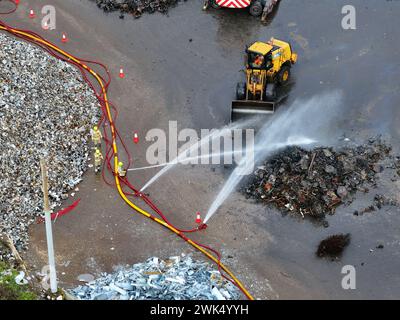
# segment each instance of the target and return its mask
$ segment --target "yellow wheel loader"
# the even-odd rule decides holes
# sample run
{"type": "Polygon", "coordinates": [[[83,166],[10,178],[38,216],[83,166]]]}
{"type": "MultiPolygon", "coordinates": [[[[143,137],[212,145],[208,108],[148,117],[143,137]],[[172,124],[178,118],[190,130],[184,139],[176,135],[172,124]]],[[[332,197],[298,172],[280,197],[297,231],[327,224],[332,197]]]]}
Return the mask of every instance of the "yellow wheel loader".
{"type": "Polygon", "coordinates": [[[293,52],[290,44],[277,39],[271,38],[267,43],[258,41],[254,43],[246,49],[245,61],[246,65],[246,82],[238,82],[236,90],[236,99],[232,103],[232,113],[245,113],[249,114],[266,113],[273,113],[275,108],[276,92],[276,86],[284,85],[289,81],[291,68],[297,61],[297,54],[293,52]]]}

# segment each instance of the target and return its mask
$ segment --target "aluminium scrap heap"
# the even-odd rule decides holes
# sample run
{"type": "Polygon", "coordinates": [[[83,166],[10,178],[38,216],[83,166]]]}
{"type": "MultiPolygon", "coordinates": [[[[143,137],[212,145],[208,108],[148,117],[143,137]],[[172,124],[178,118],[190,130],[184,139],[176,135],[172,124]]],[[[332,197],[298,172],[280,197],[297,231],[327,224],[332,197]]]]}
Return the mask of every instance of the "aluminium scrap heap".
{"type": "Polygon", "coordinates": [[[166,260],[162,260],[156,257],[150,258],[143,263],[139,263],[126,268],[120,268],[111,274],[103,273],[101,277],[83,286],[80,286],[70,291],[71,294],[79,299],[86,300],[199,300],[235,300],[241,298],[241,294],[238,288],[222,277],[220,273],[211,264],[194,260],[189,256],[183,254],[180,256],[171,257],[166,260]]]}
{"type": "MultiPolygon", "coordinates": [[[[97,100],[89,87],[82,79],[78,71],[73,67],[52,57],[37,47],[15,39],[4,34],[0,34],[0,183],[0,233],[5,233],[10,236],[18,250],[23,249],[28,241],[27,228],[42,211],[43,206],[41,185],[40,158],[45,157],[48,166],[50,202],[53,208],[59,205],[62,199],[68,198],[68,191],[81,181],[83,173],[87,168],[89,153],[88,144],[90,127],[98,121],[100,109],[97,100]]],[[[11,257],[0,249],[0,260],[11,257]]]]}

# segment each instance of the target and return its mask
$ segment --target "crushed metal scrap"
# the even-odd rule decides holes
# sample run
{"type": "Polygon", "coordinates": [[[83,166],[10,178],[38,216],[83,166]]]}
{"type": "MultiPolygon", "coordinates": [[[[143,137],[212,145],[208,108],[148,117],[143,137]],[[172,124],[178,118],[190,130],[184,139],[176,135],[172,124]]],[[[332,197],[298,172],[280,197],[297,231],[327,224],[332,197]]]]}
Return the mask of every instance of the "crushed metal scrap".
{"type": "Polygon", "coordinates": [[[101,277],[84,285],[71,290],[71,294],[81,300],[142,300],[146,299],[159,300],[236,300],[242,297],[237,287],[222,277],[219,271],[215,270],[209,263],[194,260],[189,256],[183,254],[180,256],[174,256],[166,260],[162,260],[156,257],[150,258],[143,263],[139,263],[125,268],[120,268],[111,274],[103,273],[101,277]]]}
{"type": "MultiPolygon", "coordinates": [[[[89,154],[88,144],[90,127],[98,121],[100,109],[97,100],[76,69],[69,65],[43,53],[41,49],[0,33],[0,85],[0,155],[0,233],[5,233],[10,237],[18,250],[24,249],[28,241],[28,227],[42,212],[41,172],[39,166],[39,158],[46,158],[49,169],[49,180],[52,209],[69,197],[69,193],[81,180],[87,165],[89,154]]],[[[8,259],[11,255],[0,248],[0,259],[8,259]]]]}
{"type": "Polygon", "coordinates": [[[353,200],[349,196],[357,191],[369,192],[365,185],[372,186],[376,185],[376,174],[382,171],[383,167],[379,162],[389,156],[391,148],[379,139],[372,139],[366,144],[355,147],[344,147],[339,150],[319,147],[312,150],[305,150],[299,147],[289,147],[266,161],[264,165],[256,170],[249,183],[243,190],[246,196],[267,204],[273,204],[283,211],[313,218],[323,220],[326,214],[333,214],[337,206],[344,202],[349,203],[353,200]]]}
{"type": "Polygon", "coordinates": [[[136,18],[140,17],[144,13],[153,13],[157,11],[163,13],[167,13],[169,8],[175,6],[181,0],[90,0],[96,2],[97,6],[105,12],[121,11],[121,15],[120,18],[124,18],[123,14],[132,14],[136,18]]]}

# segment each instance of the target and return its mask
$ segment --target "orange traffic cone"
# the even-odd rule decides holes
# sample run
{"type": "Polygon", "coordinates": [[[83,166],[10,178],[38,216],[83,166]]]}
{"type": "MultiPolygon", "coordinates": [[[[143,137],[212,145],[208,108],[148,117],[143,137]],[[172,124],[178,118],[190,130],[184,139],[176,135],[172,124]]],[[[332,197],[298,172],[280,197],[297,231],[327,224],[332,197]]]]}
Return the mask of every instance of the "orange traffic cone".
{"type": "Polygon", "coordinates": [[[125,77],[124,70],[123,72],[123,68],[120,68],[119,76],[121,79],[125,77]]]}
{"type": "Polygon", "coordinates": [[[29,18],[33,19],[34,17],[35,19],[35,14],[33,10],[34,9],[30,9],[29,16],[29,18]]]}
{"type": "Polygon", "coordinates": [[[18,0],[14,0],[16,5],[18,5],[20,1],[18,0]]]}
{"type": "Polygon", "coordinates": [[[202,222],[200,212],[197,212],[196,215],[196,220],[195,221],[197,224],[201,224],[202,222]]]}
{"type": "Polygon", "coordinates": [[[68,42],[68,39],[65,33],[62,33],[62,37],[61,42],[64,43],[68,42]]]}
{"type": "Polygon", "coordinates": [[[50,29],[49,28],[46,20],[43,25],[43,29],[46,30],[50,29]]]}
{"type": "Polygon", "coordinates": [[[138,133],[136,132],[134,132],[133,141],[136,145],[139,141],[138,133]]]}

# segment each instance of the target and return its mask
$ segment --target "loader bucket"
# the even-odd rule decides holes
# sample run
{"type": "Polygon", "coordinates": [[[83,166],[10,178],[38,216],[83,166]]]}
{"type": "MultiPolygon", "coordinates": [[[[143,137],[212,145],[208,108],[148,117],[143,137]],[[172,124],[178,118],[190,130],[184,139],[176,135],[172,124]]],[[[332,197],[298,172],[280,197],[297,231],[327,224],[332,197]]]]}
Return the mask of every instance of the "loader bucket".
{"type": "Polygon", "coordinates": [[[274,113],[275,106],[274,102],[261,101],[253,100],[236,100],[232,101],[232,113],[253,114],[270,114],[274,113]]]}

